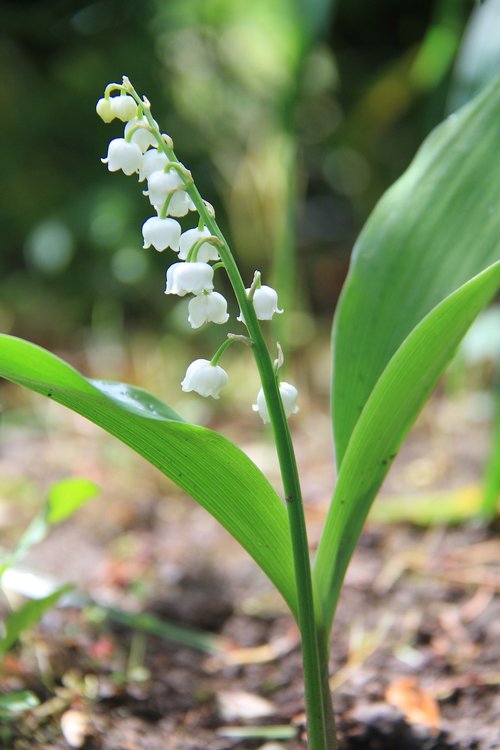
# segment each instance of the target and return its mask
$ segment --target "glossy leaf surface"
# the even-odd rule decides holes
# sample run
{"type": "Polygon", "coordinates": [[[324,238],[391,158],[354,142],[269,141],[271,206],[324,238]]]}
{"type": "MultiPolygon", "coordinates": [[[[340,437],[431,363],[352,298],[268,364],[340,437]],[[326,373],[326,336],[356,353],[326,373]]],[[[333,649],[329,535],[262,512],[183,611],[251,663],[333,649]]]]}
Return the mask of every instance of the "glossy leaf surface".
{"type": "Polygon", "coordinates": [[[262,473],[240,449],[219,434],[205,428],[187,423],[164,403],[142,390],[124,384],[88,380],[63,361],[45,350],[28,342],[10,336],[0,335],[0,376],[51,398],[87,418],[121,440],[149,461],[210,512],[244,547],[273,582],[295,614],[296,599],[291,548],[286,510],[279,497],[262,473]]]}
{"type": "Polygon", "coordinates": [[[378,380],[390,360],[404,340],[426,315],[445,298],[500,257],[500,170],[498,164],[500,149],[500,80],[498,79],[470,104],[441,124],[426,140],[407,171],[382,198],[370,217],[355,246],[350,270],[337,311],[334,329],[333,419],[337,464],[340,468],[356,424],[378,380]]]}
{"type": "Polygon", "coordinates": [[[391,360],[378,381],[356,425],[341,467],[336,489],[319,546],[314,572],[326,625],[331,624],[345,572],[374,498],[403,440],[471,323],[500,287],[500,263],[499,261],[461,287],[432,310],[406,339],[391,360]]]}

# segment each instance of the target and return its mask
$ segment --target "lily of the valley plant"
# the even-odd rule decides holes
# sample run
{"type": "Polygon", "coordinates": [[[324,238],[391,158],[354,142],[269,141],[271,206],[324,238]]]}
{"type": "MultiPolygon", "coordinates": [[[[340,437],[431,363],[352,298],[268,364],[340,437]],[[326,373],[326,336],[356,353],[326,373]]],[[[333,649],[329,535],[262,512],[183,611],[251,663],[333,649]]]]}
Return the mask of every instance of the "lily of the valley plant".
{"type": "Polygon", "coordinates": [[[0,375],[50,397],[93,421],[137,451],[211,512],[242,545],[278,588],[298,623],[302,640],[308,742],[311,750],[332,750],[336,742],[328,669],[330,631],[344,575],[371,504],[403,440],[470,324],[500,287],[500,127],[500,85],[498,81],[432,133],[405,174],[379,202],[357,242],[333,326],[332,415],[338,478],[314,563],[309,552],[300,485],[288,418],[298,411],[296,387],[280,378],[285,357],[276,343],[269,351],[263,331],[275,314],[282,314],[276,290],[263,283],[258,270],[248,286],[242,280],[234,255],[219,228],[211,205],[202,198],[188,169],[177,159],[171,138],[159,129],[146,98],[141,98],[127,79],[108,85],[96,107],[104,122],[124,121],[124,134],[111,140],[104,162],[110,170],[137,177],[151,206],[151,214],[142,227],[143,247],[177,254],[176,262],[167,264],[165,294],[189,297],[188,320],[193,328],[229,322],[226,300],[218,289],[222,273],[228,277],[240,311],[211,360],[201,358],[187,364],[182,389],[205,397],[222,398],[229,374],[221,364],[228,345],[245,343],[253,354],[261,382],[260,393],[248,395],[248,404],[272,429],[282,477],[281,497],[245,454],[218,433],[188,423],[166,405],[143,390],[119,383],[88,380],[50,353],[23,340],[0,335],[0,375]]]}

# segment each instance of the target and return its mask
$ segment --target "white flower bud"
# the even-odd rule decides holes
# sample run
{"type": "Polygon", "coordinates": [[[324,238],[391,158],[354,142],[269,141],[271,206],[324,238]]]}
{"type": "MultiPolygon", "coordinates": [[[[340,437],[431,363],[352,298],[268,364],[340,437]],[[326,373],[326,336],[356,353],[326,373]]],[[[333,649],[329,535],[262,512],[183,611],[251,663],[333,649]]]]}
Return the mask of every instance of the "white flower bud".
{"type": "Polygon", "coordinates": [[[137,104],[131,96],[127,95],[119,95],[110,99],[113,115],[122,121],[126,122],[134,118],[137,113],[137,104]]]}
{"type": "MultiPolygon", "coordinates": [[[[286,417],[288,417],[298,412],[299,408],[296,403],[298,392],[294,386],[283,381],[279,386],[279,390],[283,405],[286,417]]],[[[252,410],[258,412],[264,424],[269,423],[269,414],[263,390],[261,389],[258,394],[257,399],[257,403],[252,405],[252,410]]]]}
{"type": "Polygon", "coordinates": [[[109,145],[108,150],[107,157],[101,160],[103,163],[108,165],[108,169],[112,172],[122,170],[127,176],[139,171],[142,163],[143,156],[141,151],[137,144],[128,142],[122,138],[112,139],[109,145]]]}
{"type": "Polygon", "coordinates": [[[208,322],[212,322],[218,324],[225,324],[229,318],[227,311],[227,303],[225,298],[217,292],[212,292],[196,296],[190,300],[188,321],[193,329],[198,328],[208,322]]]}
{"type": "Polygon", "coordinates": [[[198,359],[189,365],[184,379],[181,384],[182,390],[186,392],[194,391],[200,395],[206,397],[210,396],[218,400],[221,388],[225,386],[228,380],[227,374],[221,366],[213,365],[206,359],[198,359]]]}
{"type": "Polygon", "coordinates": [[[184,296],[189,293],[199,295],[206,291],[213,291],[213,268],[209,265],[205,263],[196,262],[194,263],[175,263],[167,269],[165,294],[175,294],[180,296],[184,296]]]}
{"type": "Polygon", "coordinates": [[[132,130],[134,131],[131,136],[131,141],[139,146],[142,152],[146,152],[149,147],[157,145],[157,141],[156,138],[151,131],[149,124],[145,117],[134,117],[133,119],[129,120],[125,126],[125,138],[132,130]]]}
{"type": "Polygon", "coordinates": [[[168,218],[150,217],[144,224],[142,228],[142,232],[144,240],[143,248],[146,249],[152,246],[157,250],[161,252],[170,247],[172,250],[177,251],[179,246],[179,240],[181,232],[181,228],[178,222],[173,219],[168,218]]]}
{"type": "Polygon", "coordinates": [[[139,178],[141,182],[145,179],[149,179],[152,174],[157,171],[163,171],[168,161],[168,157],[162,152],[154,148],[153,148],[145,152],[143,159],[142,167],[140,171],[139,178]]]}
{"type": "Polygon", "coordinates": [[[115,117],[110,99],[100,98],[96,105],[96,111],[99,117],[106,123],[110,123],[115,117]]]}
{"type": "MultiPolygon", "coordinates": [[[[194,244],[205,237],[212,237],[211,233],[205,226],[202,230],[195,228],[188,230],[181,235],[179,257],[182,260],[186,260],[190,251],[194,244]]],[[[201,244],[197,252],[196,260],[200,262],[206,262],[210,260],[219,260],[219,255],[216,247],[210,243],[206,242],[201,244]]]]}

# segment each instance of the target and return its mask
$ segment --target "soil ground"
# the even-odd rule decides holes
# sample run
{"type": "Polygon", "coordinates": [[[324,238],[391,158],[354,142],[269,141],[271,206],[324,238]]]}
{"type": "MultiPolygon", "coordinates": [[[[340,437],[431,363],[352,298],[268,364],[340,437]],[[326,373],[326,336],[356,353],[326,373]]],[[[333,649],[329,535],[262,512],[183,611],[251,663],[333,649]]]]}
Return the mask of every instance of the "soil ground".
{"type": "MultiPolygon", "coordinates": [[[[42,705],[3,726],[0,742],[8,750],[57,750],[71,746],[95,750],[220,750],[229,749],[298,750],[305,747],[301,662],[297,630],[278,595],[249,558],[212,518],[131,452],[83,420],[50,403],[35,399],[37,420],[25,418],[26,403],[20,400],[3,428],[0,461],[0,528],[6,548],[13,543],[41,503],[49,484],[67,476],[86,476],[101,485],[103,494],[58,528],[23,561],[23,567],[38,575],[75,583],[77,591],[104,606],[152,613],[167,622],[213,635],[217,648],[211,652],[184,646],[98,616],[96,608],[72,605],[53,609],[6,659],[0,681],[0,691],[33,689],[42,705]],[[269,727],[268,736],[251,737],[254,727],[269,727]],[[230,738],[232,726],[249,736],[230,738]]],[[[500,747],[500,622],[498,540],[495,530],[470,521],[459,526],[421,527],[402,522],[387,524],[373,517],[368,523],[348,573],[334,629],[330,669],[341,749],[490,750],[500,747]]],[[[412,504],[410,494],[465,487],[476,492],[488,443],[487,425],[470,418],[470,403],[454,403],[435,396],[398,459],[382,493],[412,504]]],[[[333,475],[328,420],[310,405],[293,423],[306,497],[311,544],[316,545],[328,502],[333,475]]],[[[212,426],[236,440],[266,472],[277,478],[272,449],[245,417],[212,426]]],[[[13,391],[9,390],[4,402],[12,404],[13,391]]]]}

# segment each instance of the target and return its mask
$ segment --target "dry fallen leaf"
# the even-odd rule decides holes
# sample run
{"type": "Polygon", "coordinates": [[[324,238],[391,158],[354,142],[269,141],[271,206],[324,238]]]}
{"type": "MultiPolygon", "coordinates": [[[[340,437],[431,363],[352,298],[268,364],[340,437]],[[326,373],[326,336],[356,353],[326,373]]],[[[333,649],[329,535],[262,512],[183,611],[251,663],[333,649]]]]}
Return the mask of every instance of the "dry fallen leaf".
{"type": "Polygon", "coordinates": [[[439,730],[441,717],[438,703],[421,687],[416,679],[411,677],[405,677],[391,683],[386,690],[385,697],[387,703],[399,709],[404,715],[406,720],[410,723],[415,724],[420,724],[429,727],[435,733],[439,730]]]}
{"type": "Polygon", "coordinates": [[[272,715],[275,711],[274,705],[269,701],[257,695],[245,692],[227,691],[219,691],[216,695],[220,717],[225,721],[252,720],[272,715]]]}

